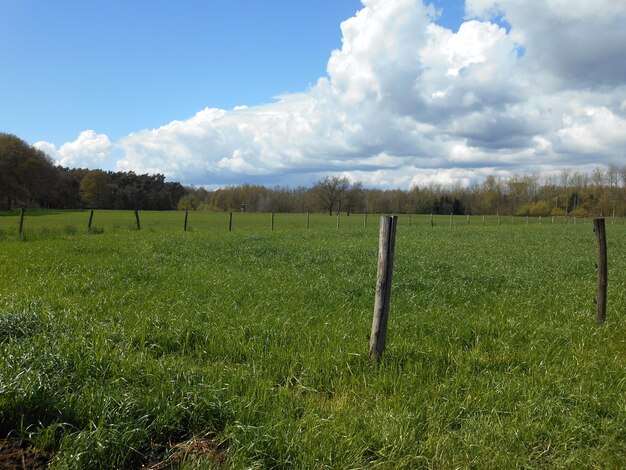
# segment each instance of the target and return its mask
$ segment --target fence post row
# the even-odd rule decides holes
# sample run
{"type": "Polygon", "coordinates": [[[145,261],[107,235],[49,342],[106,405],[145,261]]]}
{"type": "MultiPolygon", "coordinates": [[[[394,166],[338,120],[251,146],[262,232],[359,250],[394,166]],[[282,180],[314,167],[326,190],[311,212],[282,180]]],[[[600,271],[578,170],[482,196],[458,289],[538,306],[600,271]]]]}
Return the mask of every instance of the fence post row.
{"type": "Polygon", "coordinates": [[[370,337],[369,354],[369,358],[371,362],[378,362],[382,357],[385,348],[387,327],[390,303],[394,253],[395,249],[395,240],[397,221],[397,216],[383,215],[380,220],[379,243],[376,289],[372,325],[370,337]]]}
{"type": "Polygon", "coordinates": [[[594,229],[597,246],[597,269],[598,273],[597,304],[596,320],[597,324],[601,324],[605,321],[606,317],[607,285],[607,248],[606,243],[605,218],[594,218],[594,229]]]}

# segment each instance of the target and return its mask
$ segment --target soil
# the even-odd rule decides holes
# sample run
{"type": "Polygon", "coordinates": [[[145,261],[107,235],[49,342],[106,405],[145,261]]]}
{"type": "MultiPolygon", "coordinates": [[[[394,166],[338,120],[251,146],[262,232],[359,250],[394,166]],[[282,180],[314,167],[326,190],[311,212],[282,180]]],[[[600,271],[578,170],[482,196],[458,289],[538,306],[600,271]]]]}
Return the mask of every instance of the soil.
{"type": "Polygon", "coordinates": [[[154,462],[142,468],[144,470],[161,470],[165,469],[176,468],[183,463],[202,460],[208,460],[218,467],[225,466],[227,459],[227,454],[225,450],[218,448],[213,440],[204,438],[193,438],[187,441],[175,444],[168,445],[168,452],[169,456],[166,460],[159,462],[154,462]]]}
{"type": "Polygon", "coordinates": [[[49,456],[41,452],[36,451],[29,446],[20,445],[20,442],[3,439],[0,439],[0,470],[17,470],[46,469],[48,466],[49,456]]]}

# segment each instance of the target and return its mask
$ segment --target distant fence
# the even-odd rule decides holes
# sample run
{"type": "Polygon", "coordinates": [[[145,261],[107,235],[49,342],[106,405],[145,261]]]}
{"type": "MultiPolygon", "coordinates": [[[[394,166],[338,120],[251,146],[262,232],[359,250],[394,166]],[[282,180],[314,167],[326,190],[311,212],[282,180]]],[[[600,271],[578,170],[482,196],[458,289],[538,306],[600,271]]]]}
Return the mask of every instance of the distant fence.
{"type": "MultiPolygon", "coordinates": [[[[209,230],[214,231],[261,230],[265,227],[270,231],[299,228],[306,229],[316,228],[353,229],[373,229],[373,225],[368,224],[368,217],[377,214],[365,213],[354,214],[340,213],[330,216],[326,213],[259,213],[180,211],[118,211],[98,210],[58,212],[33,211],[32,218],[30,211],[22,209],[9,214],[0,215],[0,235],[7,235],[13,232],[23,236],[29,229],[56,232],[79,233],[84,230],[89,233],[101,233],[105,230],[140,230],[157,231],[164,229],[171,231],[179,231],[209,230]]],[[[562,216],[549,216],[545,217],[485,215],[466,214],[462,215],[420,214],[397,214],[397,225],[407,227],[446,227],[525,225],[590,224],[594,220],[590,217],[562,216]]],[[[610,225],[626,224],[626,218],[613,216],[605,219],[610,225]]]]}

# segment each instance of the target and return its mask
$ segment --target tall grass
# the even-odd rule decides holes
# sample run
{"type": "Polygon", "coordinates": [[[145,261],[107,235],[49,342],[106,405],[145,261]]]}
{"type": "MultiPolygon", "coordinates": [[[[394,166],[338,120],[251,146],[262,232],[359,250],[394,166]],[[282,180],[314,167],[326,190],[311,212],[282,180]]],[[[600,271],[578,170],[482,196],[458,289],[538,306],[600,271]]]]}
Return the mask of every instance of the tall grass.
{"type": "Polygon", "coordinates": [[[379,368],[368,364],[367,352],[373,302],[377,247],[376,216],[364,229],[362,216],[342,217],[339,231],[334,216],[311,214],[316,223],[305,229],[305,215],[276,215],[276,229],[271,232],[269,214],[237,214],[231,234],[227,232],[227,214],[190,214],[190,232],[182,232],[184,213],[142,213],[142,231],[135,231],[133,213],[95,213],[94,224],[103,230],[94,236],[86,233],[88,213],[66,213],[27,219],[34,233],[22,240],[10,232],[0,242],[0,431],[55,453],[52,465],[58,468],[129,468],[168,459],[171,444],[199,436],[208,437],[226,458],[217,461],[214,454],[188,462],[187,466],[245,468],[397,468],[620,467],[626,459],[625,288],[624,226],[608,224],[609,280],[607,324],[598,329],[594,324],[595,248],[591,224],[526,224],[522,217],[499,227],[494,217],[484,227],[474,220],[439,218],[432,228],[428,216],[399,219],[387,349],[379,368]]]}

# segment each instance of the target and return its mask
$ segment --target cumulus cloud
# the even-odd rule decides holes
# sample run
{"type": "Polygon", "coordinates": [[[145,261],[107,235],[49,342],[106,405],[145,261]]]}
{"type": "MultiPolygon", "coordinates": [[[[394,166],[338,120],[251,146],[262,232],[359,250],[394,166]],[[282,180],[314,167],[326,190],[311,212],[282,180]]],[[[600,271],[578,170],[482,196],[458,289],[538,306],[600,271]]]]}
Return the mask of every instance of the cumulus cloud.
{"type": "Polygon", "coordinates": [[[105,134],[98,134],[92,130],[87,130],[80,133],[76,140],[63,144],[59,149],[52,143],[42,141],[36,142],[33,146],[49,154],[55,161],[58,165],[69,167],[100,168],[107,163],[113,152],[114,146],[105,134]]]}
{"type": "Polygon", "coordinates": [[[466,20],[455,32],[437,24],[437,10],[419,0],[363,0],[363,9],[341,24],[342,47],[330,53],[326,74],[306,91],[278,97],[275,103],[254,107],[239,106],[231,110],[204,108],[188,119],[163,124],[160,128],[135,132],[112,144],[105,135],[86,130],[76,141],[57,147],[44,141],[36,144],[64,165],[93,166],[107,159],[115,146],[123,153],[116,163],[117,169],[160,173],[188,184],[216,185],[249,182],[286,185],[309,184],[324,174],[342,174],[378,187],[409,187],[416,184],[471,184],[482,180],[489,174],[504,176],[514,173],[557,172],[561,167],[620,162],[626,140],[626,0],[466,0],[466,20]]]}
{"type": "Polygon", "coordinates": [[[537,85],[549,85],[552,90],[564,87],[595,88],[599,86],[613,86],[623,84],[626,76],[626,56],[624,52],[626,41],[626,0],[529,0],[522,2],[515,0],[466,0],[466,13],[470,16],[489,20],[500,15],[511,25],[511,37],[524,44],[526,53],[525,65],[537,80],[537,85]]]}

